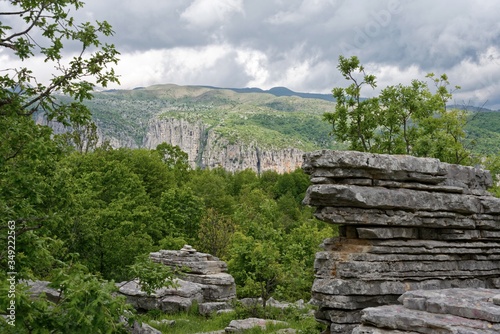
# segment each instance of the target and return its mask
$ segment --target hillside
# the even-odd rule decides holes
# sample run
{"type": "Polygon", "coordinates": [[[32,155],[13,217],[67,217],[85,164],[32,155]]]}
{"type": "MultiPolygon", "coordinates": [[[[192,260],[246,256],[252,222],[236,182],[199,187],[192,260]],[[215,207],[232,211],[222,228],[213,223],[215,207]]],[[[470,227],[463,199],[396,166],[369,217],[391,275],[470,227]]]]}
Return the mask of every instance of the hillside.
{"type": "Polygon", "coordinates": [[[220,166],[230,170],[238,170],[250,168],[258,172],[269,169],[282,172],[294,169],[301,165],[303,152],[324,148],[329,149],[340,148],[329,135],[331,128],[322,118],[323,113],[333,110],[335,103],[324,99],[295,97],[290,90],[274,89],[274,93],[281,93],[290,96],[277,96],[271,93],[244,91],[239,92],[229,89],[195,86],[157,85],[149,87],[130,90],[115,90],[95,93],[94,98],[86,103],[93,113],[101,137],[110,141],[113,146],[142,147],[153,148],[163,141],[180,147],[188,154],[193,166],[212,167],[220,166]]]}
{"type": "Polygon", "coordinates": [[[217,88],[168,85],[160,85],[132,90],[119,90],[96,93],[94,99],[88,103],[105,136],[120,138],[126,133],[138,147],[143,145],[148,125],[152,120],[172,118],[185,120],[191,123],[201,122],[209,126],[214,131],[233,142],[249,143],[255,141],[265,148],[278,148],[293,147],[306,150],[311,149],[332,147],[333,143],[328,135],[330,128],[321,118],[322,114],[334,108],[334,102],[315,99],[305,99],[294,96],[280,97],[267,93],[243,93],[217,88]]]}
{"type": "Polygon", "coordinates": [[[500,111],[489,111],[476,111],[472,113],[470,120],[466,127],[466,130],[468,138],[471,142],[471,147],[473,151],[481,155],[500,154],[500,111]]]}
{"type": "MultiPolygon", "coordinates": [[[[265,91],[256,88],[228,89],[204,86],[181,86],[170,84],[130,90],[115,90],[96,92],[93,99],[87,103],[99,128],[99,135],[103,140],[107,140],[115,147],[140,147],[153,148],[163,142],[178,146],[187,153],[193,167],[215,167],[220,166],[232,171],[249,168],[257,172],[270,169],[281,172],[293,170],[301,165],[303,152],[321,149],[344,149],[329,136],[330,125],[322,119],[323,113],[334,110],[335,104],[328,95],[297,93],[283,87],[278,87],[265,91]]],[[[480,155],[493,154],[500,152],[500,112],[471,110],[471,118],[466,128],[471,148],[480,155]]]]}

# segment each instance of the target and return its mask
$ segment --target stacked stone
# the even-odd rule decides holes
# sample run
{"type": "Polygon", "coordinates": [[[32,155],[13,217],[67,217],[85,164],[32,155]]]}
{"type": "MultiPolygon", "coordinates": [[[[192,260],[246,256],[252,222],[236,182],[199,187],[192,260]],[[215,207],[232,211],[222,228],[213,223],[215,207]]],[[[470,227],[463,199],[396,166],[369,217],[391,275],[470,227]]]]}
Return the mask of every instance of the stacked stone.
{"type": "Polygon", "coordinates": [[[157,252],[150,253],[150,258],[154,261],[172,267],[172,268],[185,271],[182,276],[182,280],[202,285],[203,302],[226,302],[236,298],[236,287],[234,279],[231,275],[227,273],[227,264],[216,257],[209,254],[198,252],[189,245],[185,245],[180,251],[168,250],[161,250],[157,252]]]}
{"type": "Polygon", "coordinates": [[[330,333],[349,333],[361,322],[361,310],[368,307],[396,304],[398,297],[407,291],[421,289],[425,290],[453,288],[500,288],[500,201],[486,191],[493,184],[489,172],[480,169],[443,163],[436,159],[374,154],[344,151],[316,151],[305,155],[303,168],[311,177],[311,185],[308,189],[304,203],[317,207],[316,217],[324,221],[339,225],[339,237],[326,240],[323,245],[325,251],[317,253],[315,264],[316,278],[312,289],[313,301],[320,307],[315,318],[330,325],[330,333]]]}
{"type": "Polygon", "coordinates": [[[174,280],[174,287],[160,288],[150,295],[141,290],[138,280],[118,284],[119,292],[126,296],[128,303],[132,304],[136,309],[147,310],[158,309],[168,313],[175,313],[181,311],[186,311],[196,302],[199,306],[200,313],[206,314],[231,307],[228,302],[236,298],[236,287],[234,279],[227,271],[227,264],[213,255],[198,252],[189,245],[185,245],[180,251],[168,250],[161,250],[157,252],[150,253],[150,257],[153,261],[161,263],[183,272],[181,278],[174,280]]]}

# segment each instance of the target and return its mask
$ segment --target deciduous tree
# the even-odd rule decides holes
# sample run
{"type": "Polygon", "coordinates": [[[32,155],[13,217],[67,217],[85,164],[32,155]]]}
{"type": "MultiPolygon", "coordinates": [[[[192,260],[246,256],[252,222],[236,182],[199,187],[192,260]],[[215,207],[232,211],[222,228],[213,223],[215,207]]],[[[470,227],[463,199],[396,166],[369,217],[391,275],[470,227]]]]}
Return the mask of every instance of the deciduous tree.
{"type": "Polygon", "coordinates": [[[340,55],[338,68],[343,77],[352,83],[346,88],[337,87],[332,90],[337,103],[335,112],[325,114],[324,119],[333,125],[332,133],[338,140],[349,143],[349,149],[369,152],[434,157],[446,162],[461,164],[470,164],[472,159],[471,152],[466,148],[464,128],[468,117],[467,112],[462,110],[447,110],[447,104],[452,97],[452,93],[460,87],[451,88],[446,74],[439,76],[429,73],[426,77],[431,80],[434,87],[433,93],[427,82],[414,79],[408,87],[401,84],[384,88],[378,97],[362,98],[361,90],[365,86],[376,87],[376,77],[367,73],[356,56],[346,58],[340,55]]]}

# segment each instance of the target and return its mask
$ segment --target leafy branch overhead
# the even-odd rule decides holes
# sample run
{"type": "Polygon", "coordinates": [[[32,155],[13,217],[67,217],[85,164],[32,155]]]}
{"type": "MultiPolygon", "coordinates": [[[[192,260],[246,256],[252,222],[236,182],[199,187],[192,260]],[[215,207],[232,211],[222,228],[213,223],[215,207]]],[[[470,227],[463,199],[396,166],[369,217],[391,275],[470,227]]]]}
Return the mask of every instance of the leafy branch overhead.
{"type": "Polygon", "coordinates": [[[0,52],[9,59],[19,60],[23,64],[15,68],[0,68],[0,216],[4,218],[0,229],[5,232],[7,220],[14,222],[15,254],[7,253],[7,232],[0,235],[0,291],[0,302],[2,313],[14,302],[16,310],[15,327],[0,317],[0,333],[33,333],[37,332],[87,333],[99,331],[118,333],[125,332],[124,326],[119,320],[128,309],[123,298],[115,298],[112,293],[117,289],[113,283],[105,281],[87,266],[78,255],[74,255],[76,262],[68,256],[71,240],[63,240],[57,235],[57,226],[67,226],[70,215],[69,209],[77,202],[68,169],[60,164],[72,149],[61,137],[54,135],[50,127],[35,124],[34,113],[42,113],[48,120],[56,120],[77,130],[87,126],[92,130],[91,113],[82,102],[91,98],[95,85],[105,86],[111,82],[119,82],[112,66],[118,62],[118,54],[113,45],[101,43],[101,38],[113,35],[113,31],[107,22],[79,23],[71,16],[72,12],[82,7],[84,3],[74,0],[11,0],[2,2],[0,12],[0,52]],[[50,280],[55,288],[62,291],[58,303],[53,303],[42,297],[33,302],[25,280],[50,280]],[[36,69],[27,67],[32,59],[42,59],[45,67],[52,72],[52,77],[45,82],[36,77],[36,69]],[[6,279],[7,272],[15,273],[15,293],[10,297],[7,291],[12,290],[6,279]],[[61,93],[70,97],[65,104],[55,98],[55,93],[61,93]]]}
{"type": "Polygon", "coordinates": [[[332,124],[332,135],[340,141],[349,143],[349,149],[368,152],[434,157],[446,162],[462,164],[470,163],[471,153],[465,145],[466,134],[464,130],[468,116],[465,110],[447,110],[447,104],[452,98],[452,93],[461,87],[457,86],[451,89],[446,73],[438,77],[431,73],[426,76],[434,84],[435,92],[431,91],[427,82],[415,79],[407,86],[400,84],[383,88],[378,97],[362,98],[362,89],[367,86],[373,89],[376,87],[376,76],[367,73],[356,56],[348,58],[340,56],[338,68],[342,76],[351,83],[347,88],[337,87],[332,90],[338,106],[334,112],[324,114],[324,119],[332,124]]]}
{"type": "Polygon", "coordinates": [[[56,119],[62,123],[89,121],[89,112],[82,112],[82,107],[78,108],[78,104],[60,105],[53,96],[53,92],[61,92],[72,97],[76,101],[81,102],[92,97],[91,93],[96,84],[105,87],[111,82],[118,82],[118,78],[110,64],[117,64],[119,54],[114,45],[100,42],[100,36],[113,36],[113,30],[106,21],[93,24],[89,22],[77,23],[70,14],[72,10],[77,10],[83,6],[83,2],[74,0],[35,1],[15,0],[5,6],[7,10],[0,13],[0,17],[4,18],[0,26],[0,46],[22,61],[35,57],[41,57],[47,65],[55,69],[49,83],[42,83],[37,80],[32,69],[26,67],[2,69],[5,74],[0,77],[0,84],[3,88],[0,94],[0,115],[5,116],[15,114],[28,116],[38,111],[44,111],[49,119],[56,119]],[[64,59],[62,53],[64,48],[72,48],[76,45],[80,45],[71,59],[64,59]],[[16,31],[11,27],[19,27],[16,31]]]}

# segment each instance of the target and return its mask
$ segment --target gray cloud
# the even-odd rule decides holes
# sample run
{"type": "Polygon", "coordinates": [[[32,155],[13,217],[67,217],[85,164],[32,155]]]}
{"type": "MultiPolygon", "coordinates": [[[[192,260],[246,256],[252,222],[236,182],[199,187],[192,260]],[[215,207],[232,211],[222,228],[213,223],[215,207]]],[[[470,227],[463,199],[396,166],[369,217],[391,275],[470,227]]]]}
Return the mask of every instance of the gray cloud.
{"type": "Polygon", "coordinates": [[[357,55],[368,70],[377,75],[380,86],[408,82],[414,78],[423,79],[427,72],[447,73],[452,83],[464,87],[456,95],[457,99],[474,99],[480,105],[487,100],[490,107],[500,108],[499,86],[500,78],[500,2],[493,0],[430,0],[412,1],[408,0],[358,1],[336,0],[117,0],[86,0],[86,5],[77,15],[82,20],[107,20],[117,33],[111,40],[122,53],[122,62],[117,69],[122,75],[123,89],[154,83],[201,84],[231,87],[257,86],[264,88],[280,85],[295,90],[310,92],[329,92],[334,86],[346,84],[336,69],[339,55],[357,55]]]}

